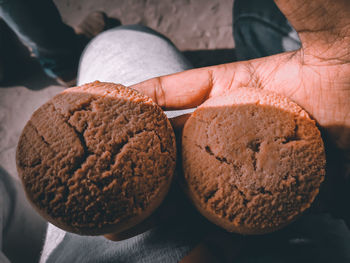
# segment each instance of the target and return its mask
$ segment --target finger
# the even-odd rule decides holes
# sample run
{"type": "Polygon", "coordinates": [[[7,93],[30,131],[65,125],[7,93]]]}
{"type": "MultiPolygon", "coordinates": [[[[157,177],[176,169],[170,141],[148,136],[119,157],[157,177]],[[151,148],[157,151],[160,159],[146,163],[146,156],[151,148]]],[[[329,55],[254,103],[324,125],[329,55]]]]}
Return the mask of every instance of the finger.
{"type": "Polygon", "coordinates": [[[181,263],[215,263],[220,262],[220,261],[214,253],[208,248],[206,244],[200,243],[189,252],[180,262],[181,263]]]}
{"type": "Polygon", "coordinates": [[[239,256],[241,252],[247,244],[246,240],[244,237],[230,233],[228,233],[220,229],[217,229],[211,232],[195,247],[180,261],[180,263],[209,262],[235,262],[239,256]]]}
{"type": "Polygon", "coordinates": [[[113,233],[105,234],[104,237],[112,241],[121,241],[138,235],[145,232],[150,229],[158,225],[159,221],[156,214],[154,214],[142,222],[135,226],[129,229],[119,233],[113,233]]]}
{"type": "Polygon", "coordinates": [[[170,75],[153,78],[132,86],[131,87],[150,97],[153,101],[166,110],[177,109],[184,109],[194,107],[200,105],[208,97],[213,85],[213,73],[214,67],[208,67],[206,68],[194,69],[170,75]]]}
{"type": "Polygon", "coordinates": [[[169,119],[174,130],[177,131],[181,131],[184,125],[188,119],[191,115],[192,114],[183,114],[185,115],[180,115],[180,116],[169,119]]]}

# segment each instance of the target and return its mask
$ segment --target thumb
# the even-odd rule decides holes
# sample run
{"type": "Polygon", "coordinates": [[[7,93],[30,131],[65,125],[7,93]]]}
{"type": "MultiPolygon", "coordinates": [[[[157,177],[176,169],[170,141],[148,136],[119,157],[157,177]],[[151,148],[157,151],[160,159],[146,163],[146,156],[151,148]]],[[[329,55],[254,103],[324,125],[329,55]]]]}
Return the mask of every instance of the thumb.
{"type": "Polygon", "coordinates": [[[169,75],[154,78],[134,85],[130,87],[148,96],[161,107],[166,110],[183,109],[195,107],[199,105],[207,99],[212,88],[212,81],[213,67],[208,67],[206,68],[195,69],[169,75]]]}

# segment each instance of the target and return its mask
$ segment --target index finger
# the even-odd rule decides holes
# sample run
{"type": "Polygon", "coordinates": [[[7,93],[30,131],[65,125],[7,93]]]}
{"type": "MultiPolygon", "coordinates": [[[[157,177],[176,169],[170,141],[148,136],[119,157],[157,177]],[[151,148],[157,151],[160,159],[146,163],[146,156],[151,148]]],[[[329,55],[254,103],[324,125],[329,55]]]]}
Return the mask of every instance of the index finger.
{"type": "Polygon", "coordinates": [[[165,110],[184,109],[195,107],[199,105],[207,99],[213,85],[213,73],[211,67],[194,69],[170,75],[162,76],[147,80],[131,86],[130,87],[148,96],[156,103],[165,110]]]}

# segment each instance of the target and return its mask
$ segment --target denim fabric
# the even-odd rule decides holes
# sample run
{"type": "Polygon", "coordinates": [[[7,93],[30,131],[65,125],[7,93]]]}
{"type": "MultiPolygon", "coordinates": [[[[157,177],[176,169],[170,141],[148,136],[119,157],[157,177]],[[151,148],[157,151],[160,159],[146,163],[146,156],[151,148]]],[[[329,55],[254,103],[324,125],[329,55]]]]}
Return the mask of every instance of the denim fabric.
{"type": "Polygon", "coordinates": [[[235,43],[236,55],[238,60],[246,60],[263,57],[287,51],[295,50],[300,48],[300,41],[296,32],[285,18],[276,5],[273,0],[234,0],[233,19],[233,31],[235,43]]]}
{"type": "Polygon", "coordinates": [[[54,77],[65,75],[65,73],[77,68],[81,52],[83,47],[81,42],[75,34],[73,29],[62,22],[59,12],[53,2],[49,0],[2,0],[0,3],[0,16],[19,37],[24,44],[29,47],[31,51],[38,59],[44,70],[49,76],[54,77]]]}

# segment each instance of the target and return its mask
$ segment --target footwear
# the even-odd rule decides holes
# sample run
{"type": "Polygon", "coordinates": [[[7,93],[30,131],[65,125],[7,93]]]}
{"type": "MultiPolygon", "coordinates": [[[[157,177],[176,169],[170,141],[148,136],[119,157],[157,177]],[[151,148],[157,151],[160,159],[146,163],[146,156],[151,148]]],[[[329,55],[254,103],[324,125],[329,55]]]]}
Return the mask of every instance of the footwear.
{"type": "Polygon", "coordinates": [[[101,11],[94,11],[86,16],[80,24],[76,27],[74,29],[77,35],[81,35],[90,40],[91,39],[100,33],[104,31],[113,27],[121,25],[120,21],[116,19],[110,18],[103,12],[101,11]]]}
{"type": "MultiPolygon", "coordinates": [[[[79,41],[79,50],[83,50],[86,45],[92,38],[96,36],[100,33],[104,31],[113,27],[121,25],[120,21],[112,18],[108,18],[104,12],[98,11],[94,11],[86,16],[83,20],[78,26],[74,28],[74,30],[78,37],[79,41]]],[[[65,73],[60,75],[55,78],[56,82],[61,85],[67,87],[71,87],[76,85],[77,77],[77,69],[73,69],[68,71],[65,73]]]]}
{"type": "Polygon", "coordinates": [[[56,82],[62,86],[67,87],[67,88],[76,86],[76,84],[77,78],[75,77],[72,79],[65,79],[61,77],[57,77],[56,79],[55,77],[56,82]]]}

